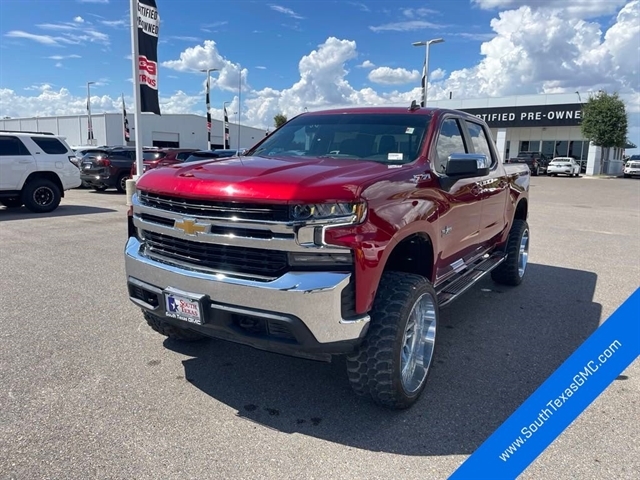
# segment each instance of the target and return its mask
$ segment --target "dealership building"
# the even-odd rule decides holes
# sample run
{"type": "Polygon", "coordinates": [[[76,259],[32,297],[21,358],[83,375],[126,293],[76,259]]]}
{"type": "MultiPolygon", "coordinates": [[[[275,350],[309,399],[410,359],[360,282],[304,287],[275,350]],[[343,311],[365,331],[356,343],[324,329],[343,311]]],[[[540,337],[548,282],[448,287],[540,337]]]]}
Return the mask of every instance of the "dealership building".
{"type": "MultiPolygon", "coordinates": [[[[143,113],[142,118],[142,146],[207,149],[207,117],[191,114],[169,114],[157,115],[143,113]]],[[[88,136],[88,115],[82,115],[0,119],[0,130],[48,132],[65,137],[68,144],[72,146],[89,145],[88,136]]],[[[94,138],[93,145],[117,146],[126,144],[131,146],[135,145],[135,116],[129,112],[127,116],[131,141],[125,143],[124,134],[124,119],[121,113],[98,113],[91,115],[94,138]]],[[[266,136],[265,130],[229,123],[230,148],[238,148],[238,139],[240,148],[249,148],[266,136]]],[[[212,119],[211,136],[212,148],[223,148],[223,121],[212,119]]]]}
{"type": "MultiPolygon", "coordinates": [[[[482,118],[490,128],[502,159],[506,161],[522,151],[533,151],[540,152],[549,157],[566,156],[572,157],[581,164],[583,172],[589,175],[622,173],[624,148],[610,148],[608,158],[603,158],[602,148],[592,145],[583,137],[580,126],[582,118],[581,102],[586,102],[589,94],[576,92],[569,94],[549,94],[483,98],[475,99],[451,99],[428,101],[428,107],[451,108],[464,111],[482,118]]],[[[626,148],[635,148],[634,144],[626,148]]]]}

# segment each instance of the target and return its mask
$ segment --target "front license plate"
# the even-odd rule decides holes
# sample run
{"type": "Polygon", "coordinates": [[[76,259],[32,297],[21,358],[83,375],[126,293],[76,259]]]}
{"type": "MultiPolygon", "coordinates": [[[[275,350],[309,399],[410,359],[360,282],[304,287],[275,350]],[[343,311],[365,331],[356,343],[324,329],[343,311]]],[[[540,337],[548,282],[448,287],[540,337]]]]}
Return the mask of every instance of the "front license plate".
{"type": "Polygon", "coordinates": [[[202,325],[204,321],[202,313],[202,296],[194,295],[184,292],[178,292],[168,289],[164,291],[165,299],[165,303],[166,315],[169,317],[195,324],[202,325]]]}

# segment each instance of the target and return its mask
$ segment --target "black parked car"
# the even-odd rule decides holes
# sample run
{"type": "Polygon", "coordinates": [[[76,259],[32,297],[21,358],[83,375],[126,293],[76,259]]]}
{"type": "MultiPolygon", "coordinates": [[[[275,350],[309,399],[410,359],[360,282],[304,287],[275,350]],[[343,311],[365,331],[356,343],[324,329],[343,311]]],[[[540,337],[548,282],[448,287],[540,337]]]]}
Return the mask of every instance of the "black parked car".
{"type": "MultiPolygon", "coordinates": [[[[130,175],[132,166],[135,161],[136,156],[134,147],[113,147],[96,151],[92,151],[83,157],[80,165],[81,177],[83,183],[98,191],[103,191],[109,188],[114,188],[121,193],[125,193],[126,189],[126,182],[130,175]]],[[[143,160],[153,160],[160,154],[157,150],[143,150],[143,160]]]]}
{"type": "Polygon", "coordinates": [[[537,176],[541,174],[546,173],[548,165],[551,160],[550,158],[540,152],[535,152],[528,151],[524,152],[519,152],[517,157],[509,159],[508,163],[523,163],[527,164],[533,176],[537,176]]]}

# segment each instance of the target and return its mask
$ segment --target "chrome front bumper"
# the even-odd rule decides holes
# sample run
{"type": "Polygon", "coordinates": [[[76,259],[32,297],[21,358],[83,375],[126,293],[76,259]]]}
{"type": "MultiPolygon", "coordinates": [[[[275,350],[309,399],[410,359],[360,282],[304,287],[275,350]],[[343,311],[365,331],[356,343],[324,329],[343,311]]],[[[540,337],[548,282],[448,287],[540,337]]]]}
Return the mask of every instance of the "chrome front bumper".
{"type": "MultiPolygon", "coordinates": [[[[159,292],[169,287],[196,294],[206,295],[212,303],[223,305],[229,310],[239,312],[245,311],[268,320],[276,316],[289,316],[300,320],[308,329],[319,344],[359,340],[365,334],[370,318],[366,315],[356,319],[343,320],[341,312],[341,294],[349,283],[352,274],[335,272],[289,272],[272,281],[257,281],[248,279],[228,277],[220,274],[199,272],[163,263],[143,256],[140,251],[141,242],[134,237],[129,237],[125,249],[125,266],[128,283],[140,286],[145,286],[159,292]]],[[[156,308],[130,295],[131,302],[161,317],[165,316],[162,302],[156,308]]]]}

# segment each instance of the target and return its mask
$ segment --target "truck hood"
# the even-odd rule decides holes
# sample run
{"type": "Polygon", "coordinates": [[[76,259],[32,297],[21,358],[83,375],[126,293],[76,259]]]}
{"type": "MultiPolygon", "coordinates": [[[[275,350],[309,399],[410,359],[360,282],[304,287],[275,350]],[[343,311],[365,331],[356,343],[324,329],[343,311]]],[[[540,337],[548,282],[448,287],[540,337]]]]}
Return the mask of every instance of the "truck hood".
{"type": "Polygon", "coordinates": [[[152,193],[181,196],[191,198],[211,198],[229,200],[250,200],[254,201],[287,202],[352,201],[358,199],[363,187],[376,179],[394,172],[388,165],[370,161],[346,159],[297,157],[231,157],[196,162],[150,170],[138,179],[137,188],[152,193]]]}

